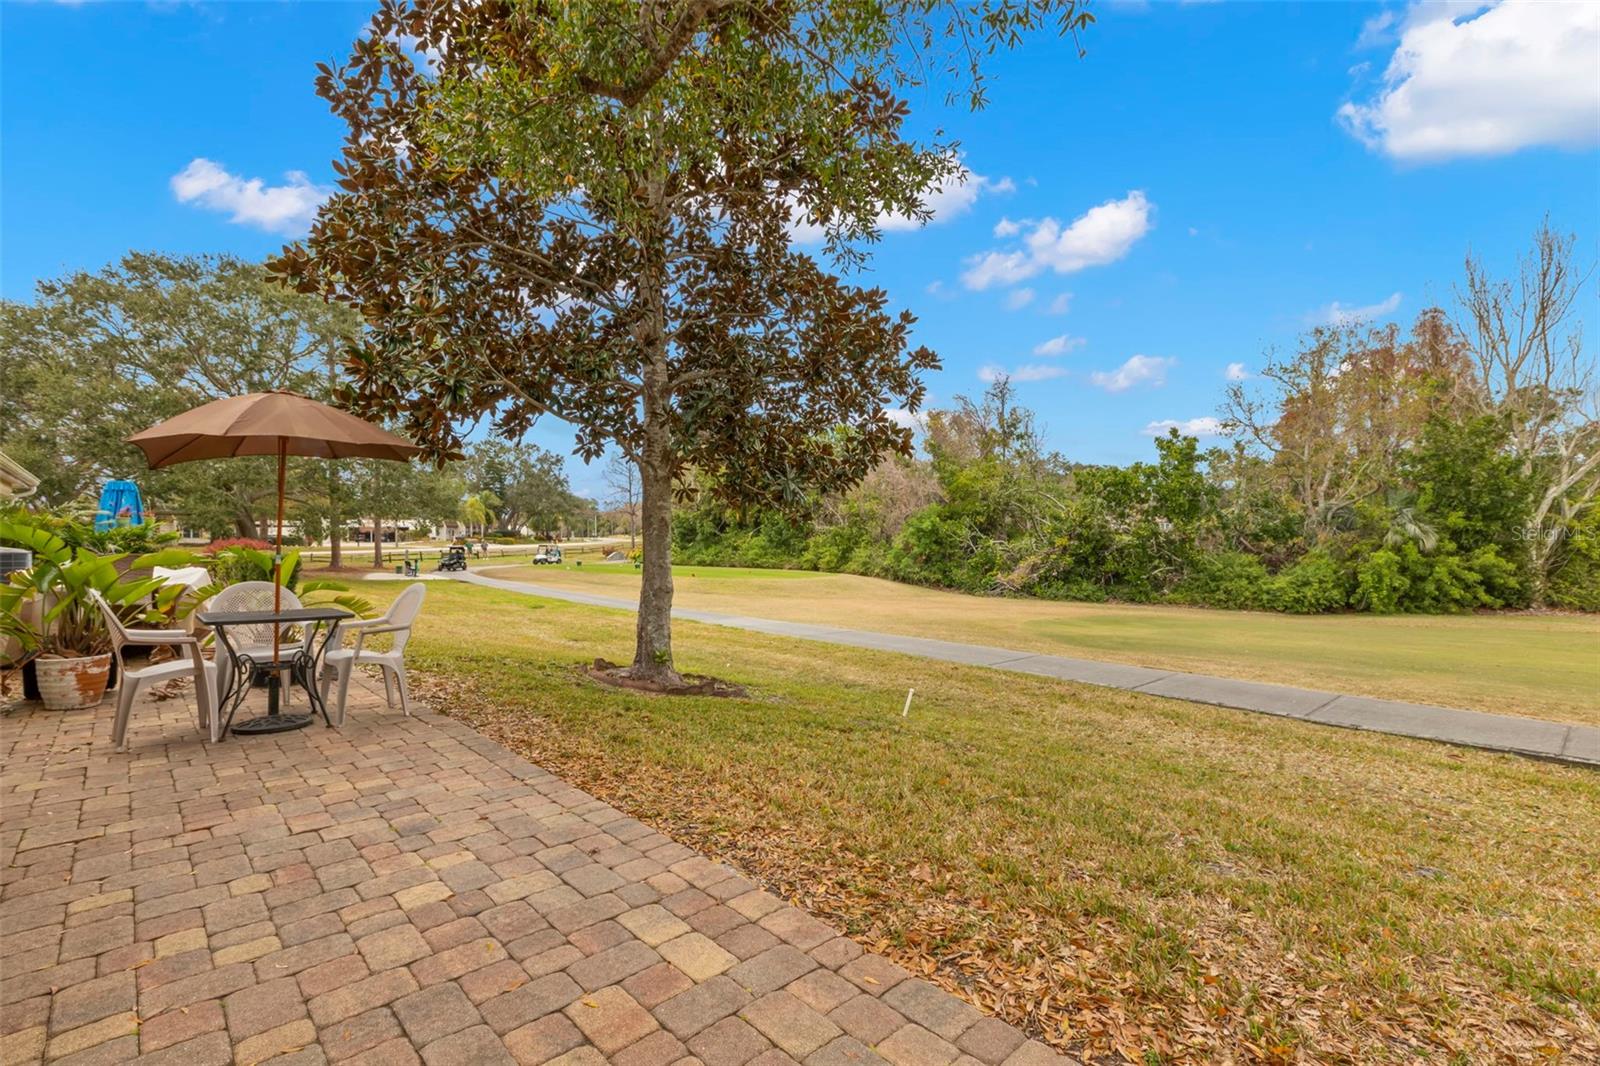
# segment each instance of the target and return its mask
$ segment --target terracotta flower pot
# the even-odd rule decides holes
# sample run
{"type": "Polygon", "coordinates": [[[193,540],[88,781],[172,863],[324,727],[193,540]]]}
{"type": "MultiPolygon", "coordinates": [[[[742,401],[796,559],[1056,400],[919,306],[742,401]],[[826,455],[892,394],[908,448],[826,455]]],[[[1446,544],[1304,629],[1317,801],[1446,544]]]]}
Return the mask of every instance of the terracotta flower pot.
{"type": "Polygon", "coordinates": [[[64,710],[83,708],[96,705],[103,699],[109,680],[111,655],[107,653],[83,658],[62,658],[42,657],[35,660],[36,674],[42,701],[47,709],[64,710]]]}

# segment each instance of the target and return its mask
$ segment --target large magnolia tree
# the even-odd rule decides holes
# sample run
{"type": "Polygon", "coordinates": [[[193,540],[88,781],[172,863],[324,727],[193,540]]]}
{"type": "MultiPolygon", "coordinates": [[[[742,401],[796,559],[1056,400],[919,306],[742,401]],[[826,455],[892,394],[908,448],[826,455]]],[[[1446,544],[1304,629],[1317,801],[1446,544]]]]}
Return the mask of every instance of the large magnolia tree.
{"type": "Polygon", "coordinates": [[[859,480],[883,451],[907,452],[912,438],[885,409],[916,410],[925,396],[918,374],[937,365],[933,352],[910,344],[911,315],[889,310],[884,292],[845,284],[788,243],[797,220],[824,227],[832,256],[851,262],[886,214],[925,218],[924,192],[963,175],[951,144],[909,139],[900,89],[934,75],[959,74],[978,103],[982,57],[1041,24],[1074,33],[1089,20],[1075,0],[884,3],[867,0],[591,0],[581,5],[511,0],[385,0],[346,65],[323,69],[316,88],[348,126],[339,186],[306,242],[286,250],[274,269],[291,284],[359,307],[370,329],[347,364],[357,410],[394,419],[437,454],[459,448],[464,425],[488,415],[499,433],[514,438],[546,414],[574,424],[579,455],[595,458],[613,446],[639,465],[644,560],[633,677],[672,684],[670,539],[674,481],[692,467],[732,503],[782,503],[859,480]]]}

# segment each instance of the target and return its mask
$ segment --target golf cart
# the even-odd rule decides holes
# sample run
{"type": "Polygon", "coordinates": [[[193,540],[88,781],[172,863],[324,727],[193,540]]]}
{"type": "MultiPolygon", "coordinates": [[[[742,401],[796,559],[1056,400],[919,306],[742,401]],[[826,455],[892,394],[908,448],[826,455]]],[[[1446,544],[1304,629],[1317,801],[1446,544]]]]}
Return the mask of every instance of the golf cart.
{"type": "Polygon", "coordinates": [[[533,564],[558,564],[562,562],[562,553],[560,547],[554,544],[543,544],[538,546],[532,560],[533,564]]]}
{"type": "Polygon", "coordinates": [[[464,545],[454,544],[443,549],[437,569],[442,572],[447,571],[458,571],[465,572],[467,568],[466,549],[464,545]]]}

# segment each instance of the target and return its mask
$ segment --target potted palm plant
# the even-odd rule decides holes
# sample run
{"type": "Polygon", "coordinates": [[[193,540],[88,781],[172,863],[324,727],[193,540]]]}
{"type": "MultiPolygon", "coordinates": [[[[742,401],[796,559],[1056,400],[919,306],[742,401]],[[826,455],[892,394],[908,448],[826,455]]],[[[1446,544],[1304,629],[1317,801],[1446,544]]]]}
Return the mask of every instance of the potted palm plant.
{"type": "Polygon", "coordinates": [[[32,658],[42,701],[48,709],[67,710],[99,704],[108,686],[111,664],[110,635],[89,592],[96,591],[114,608],[141,619],[163,583],[155,579],[125,580],[116,566],[126,554],[99,555],[85,549],[75,550],[51,530],[24,518],[0,519],[0,540],[31,549],[35,562],[30,569],[11,574],[9,582],[0,587],[0,635],[12,637],[22,646],[24,656],[32,658]]]}

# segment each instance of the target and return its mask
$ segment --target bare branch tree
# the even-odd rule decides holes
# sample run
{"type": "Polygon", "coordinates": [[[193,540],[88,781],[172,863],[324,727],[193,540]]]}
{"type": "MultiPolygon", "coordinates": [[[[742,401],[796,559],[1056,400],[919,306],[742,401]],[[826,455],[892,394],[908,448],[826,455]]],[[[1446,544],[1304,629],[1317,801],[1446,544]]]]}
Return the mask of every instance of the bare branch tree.
{"type": "Polygon", "coordinates": [[[1482,409],[1506,417],[1512,445],[1540,485],[1527,533],[1537,600],[1541,599],[1571,524],[1594,502],[1600,489],[1600,408],[1593,358],[1582,352],[1581,323],[1576,314],[1579,298],[1593,276],[1593,267],[1580,271],[1574,261],[1574,236],[1553,231],[1547,218],[1540,226],[1514,280],[1493,277],[1476,256],[1468,253],[1464,285],[1458,290],[1463,332],[1469,337],[1477,364],[1482,409]]]}
{"type": "Polygon", "coordinates": [[[608,461],[604,473],[605,482],[612,494],[606,502],[612,509],[623,512],[627,518],[631,551],[636,547],[639,524],[640,490],[639,472],[636,463],[626,455],[616,454],[608,461]]]}

